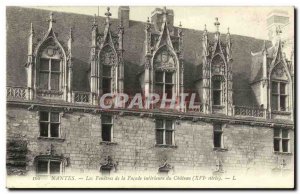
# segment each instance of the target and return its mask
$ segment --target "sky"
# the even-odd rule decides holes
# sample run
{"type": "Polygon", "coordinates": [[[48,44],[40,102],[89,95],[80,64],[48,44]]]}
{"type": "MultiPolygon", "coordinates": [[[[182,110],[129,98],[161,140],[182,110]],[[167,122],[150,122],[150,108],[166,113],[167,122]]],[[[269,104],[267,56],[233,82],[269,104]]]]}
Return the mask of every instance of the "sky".
{"type": "MultiPolygon", "coordinates": [[[[200,30],[203,30],[205,23],[207,26],[207,31],[215,31],[214,23],[216,18],[218,16],[220,24],[220,33],[226,33],[229,26],[231,32],[229,33],[248,36],[263,39],[267,39],[266,20],[267,14],[278,7],[204,7],[192,6],[188,7],[180,6],[168,6],[167,9],[174,9],[174,25],[178,26],[181,21],[184,28],[188,28],[200,30]]],[[[95,6],[77,6],[73,7],[62,6],[42,7],[31,7],[42,9],[75,13],[90,15],[98,14],[98,7],[99,9],[99,15],[103,17],[107,7],[95,6]]],[[[151,16],[151,12],[158,6],[130,6],[130,20],[145,21],[151,16]]],[[[118,8],[116,5],[109,8],[113,18],[117,18],[118,8]]],[[[291,16],[293,13],[293,7],[280,7],[280,10],[286,10],[291,16]]]]}

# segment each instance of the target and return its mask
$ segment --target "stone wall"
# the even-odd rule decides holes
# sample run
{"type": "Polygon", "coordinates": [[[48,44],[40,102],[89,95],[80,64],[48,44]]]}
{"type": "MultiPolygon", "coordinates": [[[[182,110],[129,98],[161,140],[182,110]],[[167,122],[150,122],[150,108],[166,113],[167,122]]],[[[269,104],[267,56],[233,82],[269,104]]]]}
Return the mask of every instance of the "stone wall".
{"type": "Polygon", "coordinates": [[[273,152],[273,128],[254,125],[250,125],[227,123],[223,124],[223,133],[224,149],[220,150],[214,150],[213,145],[213,123],[201,121],[181,120],[175,122],[175,146],[167,147],[163,147],[155,145],[155,117],[146,117],[123,115],[119,115],[113,116],[114,120],[113,131],[113,143],[107,143],[101,142],[101,122],[100,113],[95,114],[82,112],[72,112],[61,114],[61,139],[39,138],[39,115],[38,111],[28,110],[24,108],[10,107],[7,108],[7,141],[17,139],[21,139],[27,142],[27,170],[30,172],[35,172],[34,157],[48,152],[52,144],[55,155],[62,155],[69,160],[64,172],[80,173],[99,172],[100,163],[103,163],[106,157],[110,156],[114,162],[118,162],[118,172],[135,172],[137,171],[157,173],[159,168],[163,163],[166,158],[168,163],[174,167],[174,172],[207,172],[212,173],[216,168],[218,161],[222,162],[223,168],[226,172],[231,173],[237,172],[248,173],[255,172],[260,169],[265,170],[262,172],[270,173],[274,168],[279,167],[283,159],[285,160],[287,169],[293,171],[294,133],[290,129],[290,147],[291,154],[277,154],[273,152]]]}

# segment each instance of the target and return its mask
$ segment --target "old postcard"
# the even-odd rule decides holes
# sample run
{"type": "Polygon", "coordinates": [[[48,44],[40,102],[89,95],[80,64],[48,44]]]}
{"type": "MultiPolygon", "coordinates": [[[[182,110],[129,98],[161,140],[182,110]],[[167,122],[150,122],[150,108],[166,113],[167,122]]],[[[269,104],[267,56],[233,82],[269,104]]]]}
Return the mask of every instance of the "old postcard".
{"type": "Polygon", "coordinates": [[[17,7],[7,6],[6,10],[7,70],[6,96],[7,100],[6,152],[7,188],[213,188],[294,188],[295,173],[294,102],[294,7],[158,7],[113,6],[108,7],[17,7]]]}

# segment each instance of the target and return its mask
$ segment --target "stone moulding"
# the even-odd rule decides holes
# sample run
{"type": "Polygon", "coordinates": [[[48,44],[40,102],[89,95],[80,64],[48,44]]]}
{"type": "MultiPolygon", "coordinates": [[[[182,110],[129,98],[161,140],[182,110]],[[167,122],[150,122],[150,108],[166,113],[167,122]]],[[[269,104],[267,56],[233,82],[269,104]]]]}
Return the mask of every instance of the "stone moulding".
{"type": "Polygon", "coordinates": [[[67,103],[63,104],[47,103],[38,102],[16,101],[7,101],[7,106],[15,107],[26,108],[33,111],[46,110],[52,110],[59,111],[64,113],[81,112],[92,114],[98,114],[107,113],[120,116],[120,111],[122,116],[135,116],[140,117],[141,113],[145,117],[152,118],[157,118],[161,117],[174,119],[184,121],[182,120],[192,121],[196,119],[195,123],[196,122],[200,121],[209,123],[213,122],[217,122],[235,124],[240,124],[253,126],[270,127],[282,127],[288,129],[294,129],[294,123],[291,121],[274,120],[270,119],[265,120],[256,118],[239,118],[231,116],[222,115],[206,114],[193,114],[177,112],[176,113],[160,112],[148,110],[140,110],[118,109],[100,109],[99,107],[91,105],[88,106],[68,104],[67,103]]]}

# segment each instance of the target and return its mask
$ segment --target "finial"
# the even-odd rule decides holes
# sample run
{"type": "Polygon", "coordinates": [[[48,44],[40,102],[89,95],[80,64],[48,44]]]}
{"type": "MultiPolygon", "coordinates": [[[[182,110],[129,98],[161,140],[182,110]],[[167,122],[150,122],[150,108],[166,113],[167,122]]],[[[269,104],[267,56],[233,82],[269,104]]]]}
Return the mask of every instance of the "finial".
{"type": "Polygon", "coordinates": [[[49,28],[52,28],[53,24],[53,23],[57,22],[53,19],[53,14],[54,16],[53,12],[50,12],[48,21],[49,23],[49,28]]]}
{"type": "Polygon", "coordinates": [[[104,14],[109,18],[112,14],[110,12],[110,7],[107,7],[107,12],[104,14]]]}
{"type": "Polygon", "coordinates": [[[179,26],[181,29],[182,27],[181,20],[179,26]]]}
{"type": "Polygon", "coordinates": [[[204,30],[207,31],[207,25],[205,23],[204,28],[204,30]]]}
{"type": "Polygon", "coordinates": [[[148,16],[147,19],[147,23],[150,23],[150,20],[148,16]]]}
{"type": "Polygon", "coordinates": [[[227,30],[227,34],[230,34],[230,28],[228,26],[227,30]]]}
{"type": "Polygon", "coordinates": [[[216,31],[219,32],[220,21],[219,23],[218,18],[217,16],[215,19],[216,20],[214,24],[216,27],[216,31]]]}

